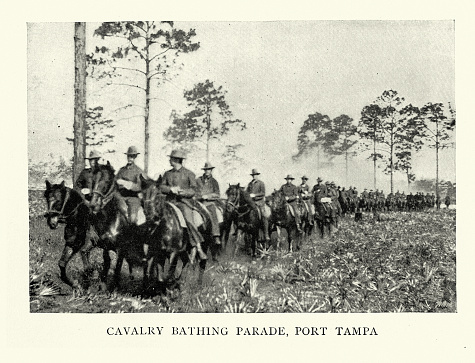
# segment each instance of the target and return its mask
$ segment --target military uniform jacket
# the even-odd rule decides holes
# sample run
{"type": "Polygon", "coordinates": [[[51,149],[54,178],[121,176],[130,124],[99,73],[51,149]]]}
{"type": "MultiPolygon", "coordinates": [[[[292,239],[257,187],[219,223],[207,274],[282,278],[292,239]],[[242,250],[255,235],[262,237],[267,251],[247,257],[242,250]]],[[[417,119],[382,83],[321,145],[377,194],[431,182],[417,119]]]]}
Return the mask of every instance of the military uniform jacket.
{"type": "Polygon", "coordinates": [[[317,184],[313,186],[312,193],[314,193],[315,197],[315,202],[321,202],[321,198],[329,197],[328,196],[328,190],[325,184],[317,184]]]}
{"type": "Polygon", "coordinates": [[[260,205],[264,204],[265,200],[264,201],[265,193],[265,184],[260,180],[254,179],[248,184],[247,188],[247,192],[255,195],[254,200],[258,203],[256,204],[260,205]]]}
{"type": "Polygon", "coordinates": [[[329,188],[328,191],[328,196],[331,197],[332,200],[334,200],[338,199],[338,194],[337,190],[333,188],[329,188]]]}
{"type": "MultiPolygon", "coordinates": [[[[138,189],[140,189],[141,185],[140,175],[143,175],[143,170],[134,164],[130,164],[123,167],[119,170],[114,180],[122,179],[136,184],[138,189]]],[[[119,186],[119,193],[124,197],[138,197],[138,191],[129,190],[129,189],[119,186]]]]}
{"type": "Polygon", "coordinates": [[[74,190],[79,191],[84,188],[92,189],[92,182],[93,172],[91,168],[86,169],[82,170],[76,181],[74,190]]]}
{"type": "Polygon", "coordinates": [[[309,193],[309,188],[308,184],[303,185],[302,183],[298,188],[298,193],[301,194],[303,199],[306,200],[311,198],[311,195],[309,193]]]}
{"type": "Polygon", "coordinates": [[[213,176],[207,177],[203,175],[196,180],[197,184],[197,189],[199,197],[201,197],[204,195],[208,195],[213,194],[216,198],[220,196],[220,190],[219,185],[217,181],[213,176]]]}
{"type": "Polygon", "coordinates": [[[285,184],[281,186],[280,190],[284,196],[289,198],[288,201],[288,202],[292,202],[296,200],[297,199],[299,195],[299,191],[298,187],[292,184],[285,184]]]}
{"type": "Polygon", "coordinates": [[[180,197],[185,198],[191,198],[195,195],[197,187],[196,178],[194,173],[182,166],[179,170],[172,169],[164,173],[160,187],[161,191],[167,195],[170,191],[170,187],[179,187],[181,190],[180,197]]]}

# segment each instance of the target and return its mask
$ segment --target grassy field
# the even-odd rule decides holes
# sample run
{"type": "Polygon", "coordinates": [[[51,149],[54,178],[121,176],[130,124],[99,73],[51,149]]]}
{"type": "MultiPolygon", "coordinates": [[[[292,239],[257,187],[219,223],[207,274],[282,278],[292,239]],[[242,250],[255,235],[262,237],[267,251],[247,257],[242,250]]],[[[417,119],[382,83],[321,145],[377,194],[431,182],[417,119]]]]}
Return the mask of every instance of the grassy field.
{"type": "MultiPolygon", "coordinates": [[[[42,203],[35,204],[30,198],[30,312],[112,313],[151,312],[274,312],[456,312],[456,245],[455,236],[456,210],[434,210],[422,212],[398,212],[382,214],[380,222],[374,222],[370,215],[365,215],[363,221],[357,223],[349,218],[342,221],[340,228],[331,237],[323,239],[313,236],[305,241],[301,251],[291,253],[285,252],[285,242],[278,251],[275,246],[253,261],[242,250],[232,258],[233,245],[229,245],[217,262],[209,261],[202,287],[196,284],[198,271],[189,266],[184,271],[180,290],[167,291],[165,295],[144,299],[140,293],[141,268],[134,269],[133,280],[129,278],[127,264],[122,271],[123,276],[120,288],[112,293],[91,290],[81,296],[73,295],[71,289],[59,280],[57,262],[63,247],[63,228],[53,231],[47,227],[45,219],[40,216],[42,203]]],[[[70,274],[81,274],[83,264],[77,255],[70,265],[70,274]]],[[[94,266],[101,267],[101,250],[95,249],[92,255],[94,266]]]]}

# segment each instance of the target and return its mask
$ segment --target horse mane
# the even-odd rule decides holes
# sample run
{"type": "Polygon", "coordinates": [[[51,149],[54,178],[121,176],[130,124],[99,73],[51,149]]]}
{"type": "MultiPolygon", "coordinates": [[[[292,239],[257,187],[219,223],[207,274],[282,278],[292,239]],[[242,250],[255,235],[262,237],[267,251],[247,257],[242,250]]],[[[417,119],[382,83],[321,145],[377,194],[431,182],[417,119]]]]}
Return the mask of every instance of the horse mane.
{"type": "Polygon", "coordinates": [[[256,207],[256,205],[255,201],[251,198],[249,193],[246,191],[244,187],[239,187],[240,189],[243,200],[249,205],[254,208],[256,207]]]}
{"type": "Polygon", "coordinates": [[[95,174],[99,171],[102,173],[106,172],[109,175],[110,179],[114,178],[115,174],[115,170],[109,162],[106,164],[102,164],[97,166],[96,170],[94,170],[94,174],[95,174]]]}

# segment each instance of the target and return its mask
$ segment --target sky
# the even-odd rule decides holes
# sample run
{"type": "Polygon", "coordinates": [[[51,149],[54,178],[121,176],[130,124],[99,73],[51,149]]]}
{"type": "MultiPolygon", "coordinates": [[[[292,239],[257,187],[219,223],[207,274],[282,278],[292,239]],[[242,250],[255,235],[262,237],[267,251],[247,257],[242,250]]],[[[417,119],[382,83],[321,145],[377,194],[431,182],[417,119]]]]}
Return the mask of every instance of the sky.
{"type": "MultiPolygon", "coordinates": [[[[227,90],[226,99],[235,117],[247,122],[247,130],[233,134],[217,143],[240,143],[244,145],[241,154],[245,161],[239,172],[225,180],[219,167],[214,171],[221,183],[248,183],[251,168],[258,168],[268,189],[278,188],[289,173],[298,178],[305,173],[313,184],[318,176],[342,185],[355,185],[360,188],[372,186],[372,163],[365,158],[369,155],[360,153],[350,161],[350,180],[346,180],[343,160],[336,159],[332,168],[316,170],[315,161],[310,159],[294,164],[290,157],[297,152],[297,133],[308,115],[317,111],[333,118],[345,113],[357,122],[362,108],[372,102],[385,90],[394,89],[410,103],[420,107],[429,102],[455,103],[455,64],[454,23],[450,21],[268,21],[264,22],[175,22],[176,28],[195,29],[201,46],[198,51],[179,57],[184,66],[178,76],[156,89],[157,100],[152,104],[150,176],[155,176],[169,168],[167,156],[170,150],[161,136],[170,123],[169,116],[173,109],[187,112],[182,90],[193,88],[194,84],[209,79],[227,90]]],[[[72,147],[66,140],[72,133],[74,105],[74,23],[28,23],[28,156],[34,163],[44,159],[48,153],[68,159],[72,156],[72,147]]],[[[143,150],[143,121],[139,118],[128,118],[134,114],[111,112],[122,104],[140,100],[134,92],[118,87],[102,88],[88,81],[88,106],[103,105],[107,115],[116,120],[115,137],[113,147],[117,152],[106,157],[117,168],[125,163],[124,153],[129,145],[136,145],[143,150]]],[[[417,178],[435,178],[435,152],[431,149],[420,153],[413,163],[417,178]]],[[[448,180],[455,180],[455,148],[440,153],[440,178],[448,180]]],[[[100,40],[92,35],[100,23],[87,23],[87,47],[90,52],[100,40]]],[[[205,160],[196,154],[185,161],[185,165],[199,175],[205,160]]],[[[378,188],[389,190],[389,178],[378,170],[378,188]]],[[[403,174],[395,174],[395,189],[405,189],[407,185],[403,174]]],[[[211,161],[219,166],[219,155],[212,155],[211,161]]],[[[143,167],[143,157],[139,156],[137,163],[143,167]]]]}

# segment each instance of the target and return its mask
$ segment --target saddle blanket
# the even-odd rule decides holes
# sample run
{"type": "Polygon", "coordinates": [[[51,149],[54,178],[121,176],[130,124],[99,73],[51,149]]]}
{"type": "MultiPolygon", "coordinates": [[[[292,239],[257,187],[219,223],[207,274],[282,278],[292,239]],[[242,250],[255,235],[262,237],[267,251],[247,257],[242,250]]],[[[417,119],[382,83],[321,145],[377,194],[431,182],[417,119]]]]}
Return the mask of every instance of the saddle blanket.
{"type": "MultiPolygon", "coordinates": [[[[271,215],[271,209],[269,205],[265,204],[264,207],[264,217],[269,218],[271,215]]],[[[260,207],[257,208],[259,219],[260,221],[262,218],[262,212],[260,207]]]]}
{"type": "Polygon", "coordinates": [[[168,205],[171,206],[175,213],[179,221],[181,227],[183,228],[187,228],[186,222],[184,217],[180,209],[173,204],[174,203],[167,202],[168,205]]]}

